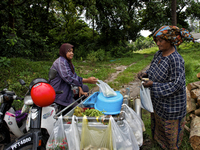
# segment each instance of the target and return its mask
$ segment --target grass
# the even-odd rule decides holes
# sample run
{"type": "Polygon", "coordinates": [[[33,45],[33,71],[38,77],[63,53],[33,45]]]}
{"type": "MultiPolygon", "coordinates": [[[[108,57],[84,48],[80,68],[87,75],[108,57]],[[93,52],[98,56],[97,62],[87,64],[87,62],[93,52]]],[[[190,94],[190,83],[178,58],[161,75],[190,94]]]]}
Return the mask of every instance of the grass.
{"type": "MultiPolygon", "coordinates": [[[[134,52],[133,57],[121,58],[99,62],[94,62],[74,60],[73,63],[75,67],[77,74],[82,77],[86,78],[92,76],[99,78],[100,80],[104,80],[108,78],[112,74],[110,73],[116,72],[115,67],[122,65],[128,66],[125,71],[119,74],[116,79],[112,82],[108,83],[111,87],[117,90],[123,85],[128,83],[134,80],[135,75],[143,69],[148,65],[149,65],[155,53],[158,49],[156,46],[151,48],[138,51],[134,52]]],[[[27,85],[35,78],[41,77],[47,79],[48,77],[48,72],[53,62],[54,61],[32,61],[27,59],[19,58],[10,58],[10,63],[6,63],[10,66],[6,68],[6,65],[0,65],[1,74],[0,75],[1,80],[0,81],[0,89],[6,88],[6,81],[9,89],[15,91],[17,95],[23,97],[26,92],[26,88],[22,87],[19,83],[18,79],[24,79],[27,85]]],[[[200,80],[195,75],[200,72],[200,58],[199,60],[200,52],[200,44],[184,43],[178,47],[178,52],[181,54],[185,61],[186,84],[193,82],[200,80]]],[[[143,112],[143,121],[147,130],[143,133],[145,138],[151,138],[150,121],[150,114],[144,111],[143,112]]],[[[183,150],[191,150],[188,137],[190,133],[186,132],[185,133],[181,148],[183,150]]],[[[22,108],[22,103],[15,101],[16,110],[22,108]]],[[[160,149],[158,145],[155,144],[151,145],[151,149],[156,149],[154,150],[160,149]]],[[[94,87],[95,85],[88,84],[90,89],[94,87]]]]}

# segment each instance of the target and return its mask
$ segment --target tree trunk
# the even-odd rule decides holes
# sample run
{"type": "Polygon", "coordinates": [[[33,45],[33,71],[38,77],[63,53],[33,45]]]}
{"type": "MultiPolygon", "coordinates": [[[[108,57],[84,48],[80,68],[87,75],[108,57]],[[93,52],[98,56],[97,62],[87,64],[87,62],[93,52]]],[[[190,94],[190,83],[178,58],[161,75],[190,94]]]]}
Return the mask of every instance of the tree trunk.
{"type": "Polygon", "coordinates": [[[197,99],[197,104],[199,108],[200,106],[200,95],[197,99]]]}
{"type": "Polygon", "coordinates": [[[172,25],[175,26],[177,25],[177,21],[176,12],[176,0],[172,0],[171,8],[172,16],[172,25]]]}
{"type": "Polygon", "coordinates": [[[188,90],[190,91],[197,88],[200,88],[200,81],[196,81],[196,82],[189,83],[187,86],[188,90]]]}
{"type": "Polygon", "coordinates": [[[190,130],[190,134],[189,141],[191,145],[194,150],[200,150],[200,117],[196,116],[195,116],[193,120],[191,121],[190,130]]]}
{"type": "MultiPolygon", "coordinates": [[[[9,13],[9,27],[13,29],[14,29],[14,19],[11,12],[10,12],[9,13]]],[[[10,11],[14,10],[13,9],[14,1],[13,0],[9,0],[9,5],[10,11]]]]}
{"type": "Polygon", "coordinates": [[[190,94],[191,92],[191,98],[196,99],[200,96],[200,89],[194,89],[192,90],[191,90],[190,94]]]}
{"type": "Polygon", "coordinates": [[[187,103],[187,113],[191,113],[190,112],[195,110],[196,108],[196,103],[195,99],[191,98],[190,92],[186,86],[187,103]]]}

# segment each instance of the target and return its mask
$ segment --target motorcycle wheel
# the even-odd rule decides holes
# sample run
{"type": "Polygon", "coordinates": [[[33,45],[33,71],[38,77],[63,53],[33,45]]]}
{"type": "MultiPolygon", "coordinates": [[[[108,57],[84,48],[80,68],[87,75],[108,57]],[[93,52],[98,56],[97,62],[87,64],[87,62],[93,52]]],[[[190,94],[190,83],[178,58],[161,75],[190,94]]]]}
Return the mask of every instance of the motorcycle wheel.
{"type": "Polygon", "coordinates": [[[5,144],[7,144],[11,142],[10,136],[10,132],[7,126],[3,125],[2,126],[0,129],[0,143],[5,144]]]}

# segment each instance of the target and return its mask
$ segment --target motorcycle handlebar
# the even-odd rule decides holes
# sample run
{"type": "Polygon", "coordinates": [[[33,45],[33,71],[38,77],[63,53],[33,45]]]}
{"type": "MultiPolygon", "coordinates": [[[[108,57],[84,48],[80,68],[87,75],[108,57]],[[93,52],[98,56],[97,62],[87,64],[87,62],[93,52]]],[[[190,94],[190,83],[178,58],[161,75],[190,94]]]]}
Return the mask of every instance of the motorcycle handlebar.
{"type": "Polygon", "coordinates": [[[17,100],[21,100],[21,101],[25,99],[17,96],[16,99],[17,100]]]}

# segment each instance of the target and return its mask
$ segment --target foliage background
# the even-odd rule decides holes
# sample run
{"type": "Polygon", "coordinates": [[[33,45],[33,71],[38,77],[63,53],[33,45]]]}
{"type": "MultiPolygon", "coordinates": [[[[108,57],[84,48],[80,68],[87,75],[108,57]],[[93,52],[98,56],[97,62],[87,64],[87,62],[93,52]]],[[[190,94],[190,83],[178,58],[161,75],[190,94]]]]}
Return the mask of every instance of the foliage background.
{"type": "MultiPolygon", "coordinates": [[[[133,50],[144,48],[146,44],[136,48],[134,44],[132,50],[129,46],[129,40],[136,42],[141,42],[140,35],[140,30],[148,30],[153,33],[163,25],[167,25],[171,24],[171,1],[161,0],[159,2],[156,0],[142,0],[138,1],[134,0],[71,0],[2,0],[0,4],[0,53],[2,57],[20,57],[35,60],[54,60],[58,55],[58,50],[62,43],[68,42],[75,46],[76,51],[75,55],[75,59],[79,59],[83,60],[89,58],[95,60],[93,56],[101,55],[115,57],[122,57],[129,56],[133,50]],[[83,16],[88,22],[83,21],[83,16]]],[[[194,30],[199,29],[199,25],[196,27],[188,23],[187,19],[192,20],[191,23],[199,19],[200,5],[198,1],[194,0],[177,0],[177,26],[186,28],[190,30],[194,30]]],[[[102,58],[98,58],[98,60],[102,60],[102,58]]]]}

